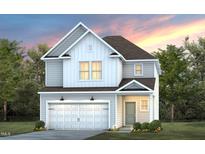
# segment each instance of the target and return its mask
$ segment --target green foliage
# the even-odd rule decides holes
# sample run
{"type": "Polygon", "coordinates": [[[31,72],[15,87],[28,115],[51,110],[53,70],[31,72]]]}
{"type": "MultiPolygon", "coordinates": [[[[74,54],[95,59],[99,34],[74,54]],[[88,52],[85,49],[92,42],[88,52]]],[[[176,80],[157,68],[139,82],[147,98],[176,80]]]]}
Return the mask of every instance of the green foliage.
{"type": "Polygon", "coordinates": [[[19,42],[6,40],[7,39],[0,39],[0,97],[0,116],[3,109],[3,105],[6,101],[8,105],[8,110],[7,115],[11,117],[12,116],[30,116],[34,117],[39,115],[39,96],[37,93],[44,85],[44,78],[45,74],[44,67],[44,62],[40,59],[42,55],[46,53],[48,49],[47,45],[41,44],[37,46],[37,48],[30,49],[27,53],[29,54],[25,59],[25,50],[23,54],[23,49],[20,45],[19,42]]]}
{"type": "Polygon", "coordinates": [[[158,129],[159,128],[161,128],[161,122],[158,120],[153,120],[149,125],[149,127],[150,131],[154,131],[158,129]]]}
{"type": "Polygon", "coordinates": [[[148,131],[149,127],[149,123],[147,122],[145,122],[141,124],[141,129],[146,130],[147,129],[148,131]]]}
{"type": "Polygon", "coordinates": [[[41,128],[45,128],[45,122],[43,121],[37,121],[35,124],[35,128],[39,128],[37,129],[41,128]]]}
{"type": "Polygon", "coordinates": [[[136,130],[141,129],[141,123],[137,122],[133,124],[133,128],[136,130]]]}

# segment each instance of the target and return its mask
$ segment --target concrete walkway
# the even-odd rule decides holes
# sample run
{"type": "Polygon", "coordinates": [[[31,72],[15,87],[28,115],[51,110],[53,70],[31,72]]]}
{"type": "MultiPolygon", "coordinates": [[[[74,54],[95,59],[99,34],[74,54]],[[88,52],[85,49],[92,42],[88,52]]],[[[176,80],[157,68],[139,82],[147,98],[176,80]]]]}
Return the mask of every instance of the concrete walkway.
{"type": "Polygon", "coordinates": [[[104,132],[100,130],[61,130],[49,130],[47,131],[35,132],[23,134],[11,136],[5,137],[0,137],[0,140],[82,140],[92,136],[98,135],[99,134],[104,132]]]}

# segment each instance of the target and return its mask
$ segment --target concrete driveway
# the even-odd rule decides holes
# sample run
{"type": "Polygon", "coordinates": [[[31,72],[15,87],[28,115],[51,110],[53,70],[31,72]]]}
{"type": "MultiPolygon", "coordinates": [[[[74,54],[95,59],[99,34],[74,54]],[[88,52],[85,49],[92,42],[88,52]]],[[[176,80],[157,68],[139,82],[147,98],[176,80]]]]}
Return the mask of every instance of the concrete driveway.
{"type": "Polygon", "coordinates": [[[35,132],[23,134],[11,136],[5,137],[0,137],[0,140],[82,140],[92,136],[99,134],[104,132],[100,130],[99,131],[95,130],[49,130],[47,131],[35,132]]]}

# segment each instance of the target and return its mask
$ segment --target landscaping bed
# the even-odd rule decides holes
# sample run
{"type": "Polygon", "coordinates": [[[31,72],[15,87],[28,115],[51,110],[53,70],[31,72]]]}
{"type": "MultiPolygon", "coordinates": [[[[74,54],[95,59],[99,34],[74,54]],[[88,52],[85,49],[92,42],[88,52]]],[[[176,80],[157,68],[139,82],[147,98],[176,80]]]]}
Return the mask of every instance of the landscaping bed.
{"type": "Polygon", "coordinates": [[[150,132],[124,133],[113,133],[111,132],[107,133],[107,132],[88,138],[90,140],[205,140],[205,122],[163,122],[162,125],[163,130],[159,132],[150,132]]]}

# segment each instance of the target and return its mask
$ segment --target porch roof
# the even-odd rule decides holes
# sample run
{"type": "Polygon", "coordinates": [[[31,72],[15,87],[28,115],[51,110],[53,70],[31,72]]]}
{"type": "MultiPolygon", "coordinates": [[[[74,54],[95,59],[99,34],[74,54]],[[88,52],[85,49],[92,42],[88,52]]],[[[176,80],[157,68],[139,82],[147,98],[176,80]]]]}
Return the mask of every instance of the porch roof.
{"type": "MultiPolygon", "coordinates": [[[[86,91],[90,92],[88,91],[115,91],[120,88],[132,81],[134,80],[137,81],[153,90],[154,90],[155,78],[123,78],[120,83],[118,87],[71,87],[67,88],[61,87],[45,87],[39,91],[42,92],[65,92],[63,91],[72,92],[79,92],[83,91],[82,92],[86,91]]],[[[137,90],[132,90],[135,91],[140,91],[136,89],[137,90]]],[[[128,90],[122,90],[125,91],[130,91],[128,90]]]]}

